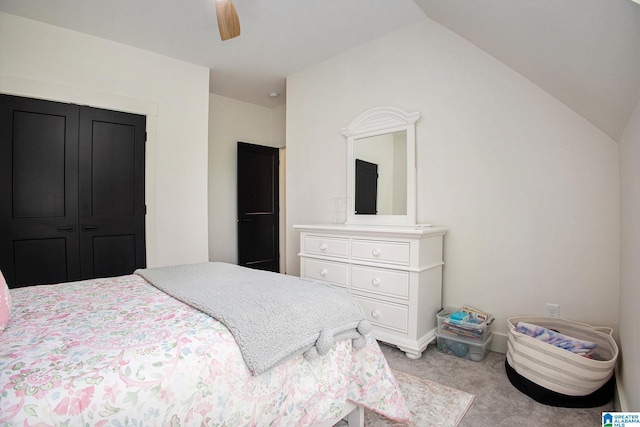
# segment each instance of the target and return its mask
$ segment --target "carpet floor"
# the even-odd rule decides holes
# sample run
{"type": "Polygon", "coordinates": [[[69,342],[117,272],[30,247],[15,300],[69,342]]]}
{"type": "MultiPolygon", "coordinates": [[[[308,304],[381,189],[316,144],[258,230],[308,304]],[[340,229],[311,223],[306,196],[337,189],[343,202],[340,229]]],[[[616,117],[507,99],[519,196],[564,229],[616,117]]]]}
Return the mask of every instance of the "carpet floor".
{"type": "Polygon", "coordinates": [[[504,366],[505,354],[492,352],[488,352],[484,360],[479,363],[438,352],[434,343],[429,345],[420,359],[412,360],[398,349],[381,343],[380,345],[391,368],[468,393],[476,397],[458,427],[495,427],[588,426],[602,426],[602,412],[613,411],[613,402],[594,408],[559,408],[540,404],[519,391],[509,383],[504,366]]]}

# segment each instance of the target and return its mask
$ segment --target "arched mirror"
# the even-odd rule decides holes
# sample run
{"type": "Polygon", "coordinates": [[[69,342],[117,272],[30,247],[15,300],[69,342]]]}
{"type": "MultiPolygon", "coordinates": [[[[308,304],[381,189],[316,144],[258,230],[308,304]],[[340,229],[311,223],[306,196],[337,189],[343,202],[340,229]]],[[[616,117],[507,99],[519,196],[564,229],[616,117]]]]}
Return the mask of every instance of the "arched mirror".
{"type": "Polygon", "coordinates": [[[347,137],[347,223],[352,224],[410,225],[415,225],[416,195],[415,172],[415,124],[419,117],[419,112],[409,113],[393,107],[376,107],[364,112],[354,119],[348,127],[341,129],[341,133],[347,137]]]}

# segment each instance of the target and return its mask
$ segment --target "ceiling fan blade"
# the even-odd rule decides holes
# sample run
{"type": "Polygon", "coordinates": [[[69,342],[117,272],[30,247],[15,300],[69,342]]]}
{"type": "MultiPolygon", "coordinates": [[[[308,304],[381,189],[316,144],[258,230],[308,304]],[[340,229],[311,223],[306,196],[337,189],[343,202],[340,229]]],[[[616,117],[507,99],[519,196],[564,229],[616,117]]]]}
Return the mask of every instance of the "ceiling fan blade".
{"type": "Polygon", "coordinates": [[[236,37],[240,35],[240,24],[237,12],[231,0],[215,0],[216,6],[216,12],[220,36],[223,41],[236,37]]]}

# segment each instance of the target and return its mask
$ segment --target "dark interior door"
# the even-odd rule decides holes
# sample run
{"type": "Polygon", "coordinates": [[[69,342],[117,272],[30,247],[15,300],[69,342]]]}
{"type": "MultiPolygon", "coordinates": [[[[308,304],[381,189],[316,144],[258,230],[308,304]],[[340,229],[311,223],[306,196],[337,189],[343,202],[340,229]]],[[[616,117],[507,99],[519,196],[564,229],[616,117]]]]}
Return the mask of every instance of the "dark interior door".
{"type": "Polygon", "coordinates": [[[378,172],[378,165],[358,159],[356,159],[355,170],[355,214],[377,214],[377,194],[378,172]]]}
{"type": "Polygon", "coordinates": [[[145,117],[126,113],[83,107],[80,112],[79,153],[80,169],[79,190],[80,246],[82,250],[80,254],[82,277],[87,278],[126,275],[146,265],[145,248],[144,156],[145,134],[145,117]]]}
{"type": "Polygon", "coordinates": [[[0,95],[0,267],[10,287],[17,287],[32,284],[61,282],[80,279],[78,233],[78,201],[77,196],[78,174],[78,129],[79,119],[77,106],[5,95],[0,95]]]}
{"type": "Polygon", "coordinates": [[[243,266],[270,271],[279,272],[279,224],[278,220],[279,212],[279,181],[278,177],[279,157],[279,150],[276,148],[238,142],[237,157],[237,182],[238,214],[237,218],[238,232],[238,264],[243,266]]]}
{"type": "Polygon", "coordinates": [[[144,219],[144,163],[145,117],[67,104],[4,95],[0,95],[0,267],[10,287],[62,282],[96,277],[129,274],[136,268],[145,266],[144,219]]]}

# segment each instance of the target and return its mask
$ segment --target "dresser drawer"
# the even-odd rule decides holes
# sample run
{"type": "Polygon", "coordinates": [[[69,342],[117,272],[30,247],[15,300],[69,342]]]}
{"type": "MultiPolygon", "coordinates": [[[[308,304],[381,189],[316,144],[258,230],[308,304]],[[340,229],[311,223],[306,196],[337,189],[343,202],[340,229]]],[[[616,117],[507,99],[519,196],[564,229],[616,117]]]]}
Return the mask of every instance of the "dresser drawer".
{"type": "Polygon", "coordinates": [[[303,259],[304,267],[304,277],[327,282],[342,287],[348,287],[349,268],[348,264],[305,258],[303,259]]]}
{"type": "Polygon", "coordinates": [[[394,263],[397,264],[408,265],[410,261],[410,246],[408,242],[379,241],[371,240],[361,240],[353,239],[351,246],[351,250],[352,258],[370,261],[394,263]]]}
{"type": "Polygon", "coordinates": [[[407,332],[408,326],[408,307],[406,306],[355,296],[354,297],[360,305],[363,311],[364,317],[373,324],[383,327],[403,332],[407,332]]]}
{"type": "Polygon", "coordinates": [[[331,256],[348,257],[349,253],[349,238],[329,237],[310,235],[304,236],[304,252],[311,254],[317,254],[331,256]]]}
{"type": "Polygon", "coordinates": [[[409,295],[409,272],[403,271],[397,271],[378,268],[352,265],[351,278],[352,289],[392,296],[401,298],[408,299],[409,295]]]}

